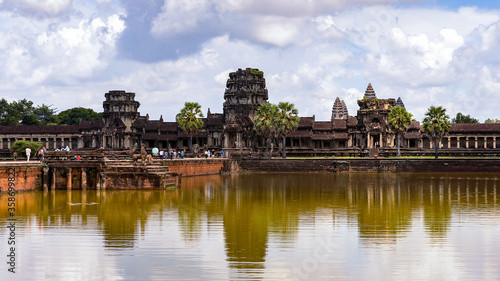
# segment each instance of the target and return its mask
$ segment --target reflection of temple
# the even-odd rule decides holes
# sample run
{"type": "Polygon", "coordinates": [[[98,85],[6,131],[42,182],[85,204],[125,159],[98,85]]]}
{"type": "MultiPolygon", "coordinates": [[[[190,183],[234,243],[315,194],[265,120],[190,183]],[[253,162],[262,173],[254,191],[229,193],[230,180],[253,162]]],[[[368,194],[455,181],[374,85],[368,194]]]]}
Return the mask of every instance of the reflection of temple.
{"type": "MultiPolygon", "coordinates": [[[[105,94],[104,109],[102,118],[89,121],[81,121],[79,125],[67,126],[0,126],[0,150],[6,153],[14,142],[21,139],[41,142],[49,149],[65,146],[75,149],[94,148],[100,146],[111,149],[120,149],[143,143],[150,148],[155,147],[166,149],[187,149],[189,136],[180,129],[176,122],[165,122],[161,116],[159,120],[150,120],[149,115],[141,116],[138,111],[139,102],[135,100],[135,94],[123,91],[111,91],[105,94]]],[[[362,99],[358,100],[359,109],[356,116],[350,116],[345,102],[337,97],[332,108],[331,121],[319,121],[314,117],[301,117],[298,129],[286,137],[286,147],[289,154],[346,154],[371,151],[374,147],[393,154],[396,144],[395,135],[387,125],[389,111],[395,106],[405,106],[401,99],[380,99],[370,83],[362,99]]],[[[268,92],[263,72],[256,69],[246,68],[229,73],[224,94],[223,113],[213,113],[208,109],[203,128],[193,136],[193,143],[215,150],[232,148],[251,149],[264,149],[264,139],[257,135],[253,121],[257,108],[268,100],[268,92]]],[[[443,151],[451,155],[480,154],[500,154],[500,124],[453,124],[451,130],[443,139],[441,144],[443,151]]],[[[424,153],[426,149],[432,149],[433,144],[423,132],[419,122],[414,121],[403,137],[402,146],[405,153],[424,153]]]]}

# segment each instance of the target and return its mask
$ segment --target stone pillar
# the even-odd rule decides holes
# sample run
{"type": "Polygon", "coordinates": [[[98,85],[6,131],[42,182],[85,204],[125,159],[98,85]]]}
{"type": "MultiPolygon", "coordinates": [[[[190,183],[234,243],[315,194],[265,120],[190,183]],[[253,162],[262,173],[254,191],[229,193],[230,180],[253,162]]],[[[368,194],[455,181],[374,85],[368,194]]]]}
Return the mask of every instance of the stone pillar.
{"type": "Polygon", "coordinates": [[[456,148],[460,148],[460,137],[457,137],[457,143],[456,148]]]}
{"type": "Polygon", "coordinates": [[[485,148],[486,150],[487,146],[487,137],[483,137],[483,148],[485,148]]]}
{"type": "Polygon", "coordinates": [[[469,145],[469,137],[466,137],[466,148],[470,148],[469,145]]]}
{"type": "Polygon", "coordinates": [[[87,188],[87,176],[85,168],[82,168],[81,171],[81,182],[82,190],[88,189],[87,188]]]}
{"type": "Polygon", "coordinates": [[[496,149],[496,137],[493,137],[493,148],[496,149]]]}
{"type": "Polygon", "coordinates": [[[56,168],[53,168],[52,175],[52,180],[50,189],[53,190],[55,190],[56,186],[56,168]]]}
{"type": "Polygon", "coordinates": [[[69,172],[68,170],[67,177],[67,190],[71,190],[72,188],[72,168],[68,168],[69,172]]]}
{"type": "Polygon", "coordinates": [[[478,138],[477,137],[473,138],[475,139],[474,142],[475,143],[474,146],[476,147],[473,147],[477,149],[478,147],[478,138]]]}
{"type": "Polygon", "coordinates": [[[447,137],[447,147],[448,149],[451,148],[451,137],[447,137]]]}
{"type": "Polygon", "coordinates": [[[368,148],[372,148],[371,142],[372,144],[371,139],[371,137],[369,131],[367,134],[367,146],[368,148]]]}
{"type": "Polygon", "coordinates": [[[51,148],[55,149],[57,146],[57,139],[55,136],[53,139],[53,147],[51,148]]]}

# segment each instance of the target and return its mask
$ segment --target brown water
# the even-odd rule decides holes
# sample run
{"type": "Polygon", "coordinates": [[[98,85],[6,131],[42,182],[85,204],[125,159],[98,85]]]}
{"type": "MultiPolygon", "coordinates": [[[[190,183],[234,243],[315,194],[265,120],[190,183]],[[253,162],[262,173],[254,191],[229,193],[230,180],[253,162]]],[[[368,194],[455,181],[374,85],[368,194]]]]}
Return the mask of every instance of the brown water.
{"type": "Polygon", "coordinates": [[[500,211],[497,191],[500,180],[499,174],[313,174],[256,174],[184,178],[180,189],[164,191],[41,191],[16,194],[16,274],[8,272],[8,237],[7,194],[0,195],[0,271],[0,280],[225,280],[230,279],[291,280],[500,280],[500,211]]]}

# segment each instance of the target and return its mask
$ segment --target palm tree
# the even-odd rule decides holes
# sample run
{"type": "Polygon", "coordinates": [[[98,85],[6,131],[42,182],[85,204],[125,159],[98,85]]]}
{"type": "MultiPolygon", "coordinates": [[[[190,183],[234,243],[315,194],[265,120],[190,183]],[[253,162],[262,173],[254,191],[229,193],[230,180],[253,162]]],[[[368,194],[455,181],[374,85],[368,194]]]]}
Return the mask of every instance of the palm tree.
{"type": "Polygon", "coordinates": [[[185,102],[184,108],[182,108],[180,112],[176,115],[176,120],[180,128],[190,136],[189,141],[189,148],[191,153],[193,152],[192,147],[192,136],[198,132],[202,128],[204,124],[200,118],[204,116],[201,110],[201,106],[196,102],[185,102]]]}
{"type": "Polygon", "coordinates": [[[280,102],[278,105],[278,114],[276,120],[276,125],[277,131],[282,138],[283,146],[283,158],[286,158],[286,143],[285,139],[287,135],[297,129],[300,118],[298,115],[298,110],[294,106],[294,104],[286,102],[280,102]]]}
{"type": "Polygon", "coordinates": [[[269,139],[275,134],[276,130],[276,126],[275,122],[278,112],[278,108],[276,105],[269,103],[263,103],[257,108],[256,115],[254,119],[254,124],[257,130],[260,134],[264,136],[265,140],[265,152],[268,153],[268,147],[269,139]]]}
{"type": "Polygon", "coordinates": [[[446,113],[446,109],[441,106],[437,107],[431,106],[428,110],[423,121],[423,129],[428,135],[435,144],[435,158],[438,159],[438,145],[440,141],[444,134],[450,131],[451,125],[449,121],[449,117],[446,113]]]}
{"type": "Polygon", "coordinates": [[[397,157],[400,157],[400,137],[403,133],[407,131],[407,130],[411,124],[412,120],[412,114],[406,111],[405,107],[398,106],[394,106],[391,110],[388,115],[388,124],[391,129],[396,132],[397,140],[397,157]]]}

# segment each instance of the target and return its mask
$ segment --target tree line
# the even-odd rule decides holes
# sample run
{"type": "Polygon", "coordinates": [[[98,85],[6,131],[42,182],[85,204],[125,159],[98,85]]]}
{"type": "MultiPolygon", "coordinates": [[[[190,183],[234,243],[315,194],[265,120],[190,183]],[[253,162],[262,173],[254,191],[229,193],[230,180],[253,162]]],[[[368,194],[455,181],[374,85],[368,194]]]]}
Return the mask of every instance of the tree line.
{"type": "Polygon", "coordinates": [[[76,107],[57,113],[57,109],[53,108],[53,105],[48,105],[44,104],[35,106],[33,102],[26,99],[9,102],[3,98],[0,101],[0,125],[8,125],[12,126],[23,125],[71,125],[78,124],[82,120],[92,120],[96,118],[100,118],[102,114],[88,108],[76,107]]]}

